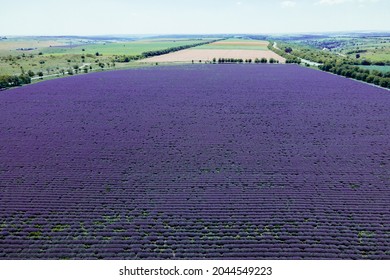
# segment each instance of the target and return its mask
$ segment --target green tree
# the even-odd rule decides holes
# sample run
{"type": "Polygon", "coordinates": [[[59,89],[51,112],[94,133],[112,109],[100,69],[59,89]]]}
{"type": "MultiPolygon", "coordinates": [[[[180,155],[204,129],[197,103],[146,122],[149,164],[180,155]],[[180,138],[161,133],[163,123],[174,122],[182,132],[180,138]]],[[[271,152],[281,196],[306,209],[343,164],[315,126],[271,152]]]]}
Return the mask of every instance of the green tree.
{"type": "Polygon", "coordinates": [[[23,74],[19,76],[19,80],[20,84],[30,84],[31,82],[31,77],[29,75],[23,74]]]}
{"type": "Polygon", "coordinates": [[[10,85],[14,86],[18,86],[22,84],[22,82],[20,78],[16,76],[11,76],[9,79],[9,81],[10,85]]]}
{"type": "Polygon", "coordinates": [[[380,81],[379,85],[382,87],[386,88],[387,87],[390,85],[389,80],[385,78],[382,78],[380,81]]]}
{"type": "Polygon", "coordinates": [[[380,85],[381,79],[380,77],[374,77],[374,78],[372,82],[376,85],[380,85]]]}
{"type": "Polygon", "coordinates": [[[367,77],[365,81],[368,83],[373,83],[373,82],[375,78],[375,76],[371,75],[367,76],[367,77]]]}
{"type": "Polygon", "coordinates": [[[6,76],[0,76],[0,89],[4,89],[8,87],[9,86],[8,81],[6,76]]]}

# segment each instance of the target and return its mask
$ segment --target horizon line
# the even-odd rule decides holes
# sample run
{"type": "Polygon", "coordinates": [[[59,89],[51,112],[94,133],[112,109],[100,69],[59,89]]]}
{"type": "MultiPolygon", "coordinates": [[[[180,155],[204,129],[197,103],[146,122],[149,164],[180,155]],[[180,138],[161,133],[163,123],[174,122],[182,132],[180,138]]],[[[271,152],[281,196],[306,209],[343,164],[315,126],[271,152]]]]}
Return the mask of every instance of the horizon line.
{"type": "Polygon", "coordinates": [[[173,36],[182,35],[180,36],[188,35],[193,36],[200,35],[198,36],[217,35],[260,35],[264,36],[281,35],[295,35],[318,34],[334,34],[357,33],[390,33],[390,29],[388,30],[355,30],[333,31],[313,31],[285,32],[275,32],[253,33],[250,32],[246,33],[231,33],[227,32],[215,33],[144,33],[114,34],[116,33],[108,34],[59,34],[55,35],[51,34],[8,34],[0,35],[0,37],[93,37],[116,36],[173,36]]]}

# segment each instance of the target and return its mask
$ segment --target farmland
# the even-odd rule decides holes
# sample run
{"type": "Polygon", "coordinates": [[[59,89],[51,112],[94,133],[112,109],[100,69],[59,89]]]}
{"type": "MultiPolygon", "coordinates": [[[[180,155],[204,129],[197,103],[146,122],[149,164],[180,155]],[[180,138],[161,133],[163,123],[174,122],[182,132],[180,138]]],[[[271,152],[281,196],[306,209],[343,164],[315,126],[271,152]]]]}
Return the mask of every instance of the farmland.
{"type": "Polygon", "coordinates": [[[37,78],[40,71],[45,75],[52,75],[57,74],[62,77],[70,68],[76,75],[76,71],[81,73],[106,69],[111,69],[127,67],[134,67],[136,63],[115,63],[117,57],[122,55],[133,56],[141,55],[144,52],[161,50],[176,47],[195,44],[212,40],[212,38],[173,38],[145,39],[139,40],[131,39],[120,41],[116,40],[83,38],[32,37],[11,38],[0,41],[0,75],[19,75],[24,72],[33,71],[33,77],[37,78]]]}
{"type": "Polygon", "coordinates": [[[386,36],[382,37],[375,37],[369,38],[371,37],[359,38],[344,38],[344,44],[341,45],[340,51],[352,57],[359,54],[361,58],[367,59],[374,62],[380,62],[378,61],[386,62],[386,61],[390,62],[390,38],[386,36]]]}
{"type": "Polygon", "coordinates": [[[255,40],[233,39],[228,39],[226,40],[225,40],[209,44],[196,47],[196,49],[209,49],[228,50],[268,50],[267,45],[270,43],[266,41],[255,40]]]}
{"type": "Polygon", "coordinates": [[[105,55],[113,56],[116,55],[138,55],[146,51],[154,51],[159,50],[185,45],[189,45],[197,43],[204,40],[176,39],[167,39],[161,40],[156,39],[154,40],[140,40],[128,42],[110,42],[97,44],[81,45],[61,47],[55,47],[43,49],[45,53],[57,55],[66,53],[67,54],[95,54],[97,51],[105,55]]]}
{"type": "Polygon", "coordinates": [[[344,57],[355,59],[357,55],[361,59],[369,60],[373,63],[383,62],[384,63],[390,63],[390,38],[388,33],[378,34],[355,34],[345,34],[341,36],[332,36],[328,35],[321,38],[298,38],[292,41],[300,44],[309,45],[319,49],[336,53],[344,57]]]}
{"type": "Polygon", "coordinates": [[[189,62],[193,61],[198,62],[211,62],[215,58],[239,58],[245,60],[251,59],[253,61],[257,58],[265,58],[268,60],[272,58],[277,60],[282,63],[286,60],[284,58],[270,51],[254,50],[245,50],[223,49],[199,49],[193,48],[165,55],[159,56],[154,57],[143,60],[143,62],[189,62]]]}
{"type": "Polygon", "coordinates": [[[362,68],[370,70],[375,70],[385,73],[390,72],[390,66],[380,66],[374,65],[371,65],[367,66],[361,66],[362,68]]]}
{"type": "Polygon", "coordinates": [[[388,91],[331,74],[293,65],[200,65],[192,65],[103,72],[48,81],[0,92],[0,185],[0,259],[390,259],[389,187],[390,143],[390,98],[388,91]]]}
{"type": "Polygon", "coordinates": [[[223,58],[249,60],[253,61],[256,59],[266,58],[268,61],[272,58],[281,63],[285,62],[284,58],[269,50],[268,50],[267,46],[269,42],[257,40],[228,39],[188,49],[168,54],[145,59],[143,62],[170,62],[168,63],[177,62],[211,62],[214,58],[216,59],[223,58]]]}
{"type": "Polygon", "coordinates": [[[202,41],[212,40],[214,38],[203,38],[193,39],[185,37],[179,38],[134,39],[130,38],[121,40],[108,38],[100,39],[85,37],[87,38],[59,37],[16,37],[0,41],[0,56],[30,54],[36,55],[40,52],[46,55],[60,55],[67,54],[71,55],[94,54],[97,52],[107,55],[122,55],[120,54],[136,55],[146,51],[158,50],[178,46],[192,44],[202,41]]]}
{"type": "Polygon", "coordinates": [[[301,63],[307,66],[313,66],[321,70],[354,79],[377,85],[384,88],[390,88],[390,72],[386,71],[390,63],[386,57],[389,52],[388,45],[389,41],[389,33],[377,34],[347,34],[336,36],[325,35],[309,36],[304,35],[291,38],[283,37],[277,38],[282,40],[276,42],[272,45],[267,46],[272,50],[286,59],[286,63],[301,63]],[[370,58],[366,55],[374,51],[377,55],[370,58]]]}
{"type": "Polygon", "coordinates": [[[54,40],[56,39],[49,39],[19,38],[9,38],[0,40],[0,56],[21,54],[24,52],[29,52],[33,53],[38,54],[39,50],[47,48],[57,46],[65,45],[66,44],[70,44],[70,42],[66,40],[60,39],[54,40]]]}

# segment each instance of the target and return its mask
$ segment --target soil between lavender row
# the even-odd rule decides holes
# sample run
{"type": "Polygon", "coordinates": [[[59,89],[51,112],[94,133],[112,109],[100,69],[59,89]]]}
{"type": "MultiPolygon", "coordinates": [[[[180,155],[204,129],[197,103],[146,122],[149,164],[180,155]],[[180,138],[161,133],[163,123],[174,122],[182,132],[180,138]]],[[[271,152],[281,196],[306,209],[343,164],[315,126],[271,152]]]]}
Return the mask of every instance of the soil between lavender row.
{"type": "Polygon", "coordinates": [[[142,69],[104,72],[53,80],[6,91],[0,93],[0,109],[2,117],[0,135],[0,259],[317,259],[389,259],[390,241],[388,190],[389,182],[390,120],[388,91],[322,72],[291,65],[188,65],[176,67],[151,67],[142,69]]]}

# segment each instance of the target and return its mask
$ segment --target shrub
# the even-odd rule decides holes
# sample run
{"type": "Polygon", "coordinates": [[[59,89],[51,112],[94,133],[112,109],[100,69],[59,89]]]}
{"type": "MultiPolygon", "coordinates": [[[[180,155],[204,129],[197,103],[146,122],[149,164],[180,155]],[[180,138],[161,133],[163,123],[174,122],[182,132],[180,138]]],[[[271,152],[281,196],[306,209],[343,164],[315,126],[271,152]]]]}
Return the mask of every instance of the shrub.
{"type": "Polygon", "coordinates": [[[381,78],[379,77],[374,77],[373,81],[372,81],[375,85],[379,85],[381,81],[381,78]]]}
{"type": "Polygon", "coordinates": [[[388,79],[382,78],[380,81],[379,86],[380,84],[380,86],[385,88],[389,86],[390,84],[388,79]]]}
{"type": "Polygon", "coordinates": [[[24,84],[28,84],[31,83],[31,77],[25,74],[23,74],[19,76],[10,76],[6,75],[0,76],[0,88],[7,88],[15,86],[19,86],[24,84]]]}
{"type": "Polygon", "coordinates": [[[373,82],[375,78],[376,77],[372,75],[368,75],[365,81],[368,83],[373,83],[373,82]]]}
{"type": "Polygon", "coordinates": [[[31,77],[29,75],[23,74],[19,76],[19,80],[20,84],[30,84],[31,82],[31,77]]]}

